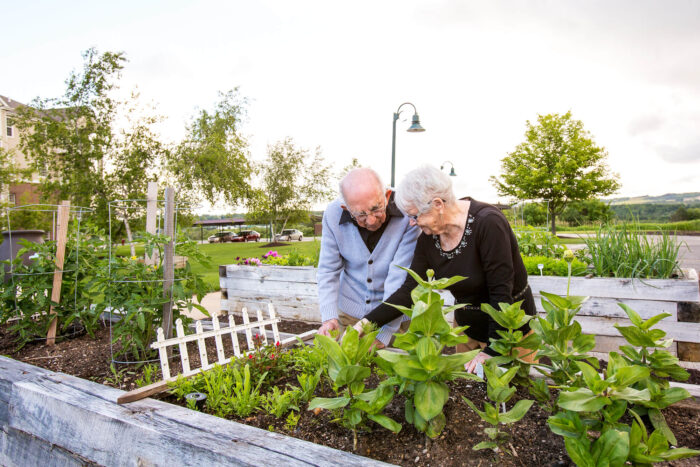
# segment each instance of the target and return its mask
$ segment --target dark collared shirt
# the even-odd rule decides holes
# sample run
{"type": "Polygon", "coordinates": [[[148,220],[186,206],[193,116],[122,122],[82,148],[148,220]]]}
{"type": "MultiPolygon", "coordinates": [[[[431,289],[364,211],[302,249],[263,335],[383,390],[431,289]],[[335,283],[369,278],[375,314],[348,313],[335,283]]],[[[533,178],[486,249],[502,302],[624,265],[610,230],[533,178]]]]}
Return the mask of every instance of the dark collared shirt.
{"type": "Polygon", "coordinates": [[[352,222],[357,227],[362,238],[369,251],[372,252],[378,243],[386,227],[389,223],[391,217],[403,217],[403,213],[399,210],[394,201],[394,192],[392,192],[388,201],[386,211],[386,218],[383,224],[375,231],[371,231],[358,225],[356,221],[352,217],[348,210],[343,210],[338,224],[343,224],[348,222],[352,222]]]}

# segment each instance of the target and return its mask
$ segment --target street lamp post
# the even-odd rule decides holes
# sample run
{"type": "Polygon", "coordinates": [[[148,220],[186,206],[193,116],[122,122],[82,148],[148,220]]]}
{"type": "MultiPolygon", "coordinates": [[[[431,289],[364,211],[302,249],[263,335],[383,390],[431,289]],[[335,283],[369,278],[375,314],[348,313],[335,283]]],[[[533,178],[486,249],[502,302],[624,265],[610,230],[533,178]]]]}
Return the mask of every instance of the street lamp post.
{"type": "Polygon", "coordinates": [[[392,147],[391,174],[391,188],[395,187],[395,157],[396,135],[396,123],[399,117],[402,107],[406,105],[413,107],[414,113],[411,126],[406,130],[409,132],[422,132],[426,130],[420,125],[420,121],[415,107],[411,102],[406,102],[401,104],[393,115],[392,147]]]}

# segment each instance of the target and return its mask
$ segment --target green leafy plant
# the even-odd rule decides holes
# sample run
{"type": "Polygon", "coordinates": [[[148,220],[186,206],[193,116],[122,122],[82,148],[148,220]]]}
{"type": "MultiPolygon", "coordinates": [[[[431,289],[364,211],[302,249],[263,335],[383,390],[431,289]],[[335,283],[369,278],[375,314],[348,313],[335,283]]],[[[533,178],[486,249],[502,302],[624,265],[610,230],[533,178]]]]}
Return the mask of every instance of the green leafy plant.
{"type": "Polygon", "coordinates": [[[490,358],[484,366],[487,385],[487,395],[494,404],[484,403],[484,410],[480,411],[469,399],[463,397],[464,402],[486,422],[493,426],[484,430],[490,440],[481,442],[474,446],[473,450],[490,449],[497,451],[504,441],[508,439],[508,433],[499,430],[499,425],[508,425],[516,422],[523,418],[534,402],[530,400],[518,400],[510,411],[505,411],[505,403],[509,401],[516,392],[516,387],[509,384],[518,371],[518,366],[513,366],[507,371],[500,368],[490,358]],[[499,412],[499,404],[504,408],[503,412],[499,412]]]}
{"type": "Polygon", "coordinates": [[[480,379],[464,371],[464,364],[470,361],[480,350],[443,356],[442,351],[445,346],[454,346],[468,341],[468,337],[462,333],[467,327],[452,328],[445,318],[445,314],[464,305],[444,306],[444,301],[435,290],[443,289],[465,278],[458,276],[436,280],[432,270],[427,270],[427,280],[423,280],[417,273],[403,267],[418,283],[411,293],[413,304],[412,308],[392,305],[412,319],[408,331],[403,334],[396,334],[394,346],[408,353],[404,355],[386,350],[380,350],[378,365],[389,374],[394,376],[389,380],[398,383],[400,393],[406,393],[405,413],[407,421],[431,438],[438,436],[445,427],[446,421],[443,408],[449,397],[449,388],[447,382],[459,378],[480,379]]]}
{"type": "Polygon", "coordinates": [[[515,231],[517,241],[520,253],[524,256],[540,256],[548,258],[561,258],[566,248],[560,242],[557,237],[548,232],[530,227],[531,228],[520,228],[515,231]]]}
{"type": "Polygon", "coordinates": [[[155,383],[159,370],[158,365],[154,364],[147,364],[142,367],[142,375],[134,381],[139,388],[145,386],[155,383]]]}
{"type": "Polygon", "coordinates": [[[315,374],[302,373],[297,376],[297,379],[300,385],[300,400],[306,402],[310,401],[313,396],[316,389],[320,381],[323,369],[319,368],[315,374]]]}
{"type": "Polygon", "coordinates": [[[290,411],[287,416],[285,422],[285,429],[291,432],[295,430],[301,417],[301,415],[292,411],[290,411]]]}
{"type": "Polygon", "coordinates": [[[329,398],[315,397],[309,404],[308,409],[312,410],[317,408],[333,410],[343,409],[341,414],[334,420],[353,432],[353,449],[357,448],[357,429],[366,425],[367,418],[396,433],[400,431],[401,425],[381,413],[394,396],[394,387],[390,384],[381,384],[375,389],[366,391],[366,380],[371,375],[370,364],[374,351],[372,345],[379,330],[367,333],[360,338],[359,333],[352,327],[348,327],[340,344],[330,337],[322,335],[315,335],[314,345],[323,349],[327,357],[327,372],[335,387],[340,393],[339,397],[329,398]]]}
{"type": "Polygon", "coordinates": [[[262,401],[261,407],[266,412],[278,418],[280,418],[291,410],[299,411],[298,403],[301,398],[301,392],[299,388],[293,388],[283,392],[277,387],[273,387],[271,392],[266,395],[262,401]]]}
{"type": "Polygon", "coordinates": [[[666,350],[672,343],[672,339],[664,339],[666,332],[652,327],[671,314],[665,313],[658,314],[644,321],[634,310],[624,304],[620,304],[631,321],[632,326],[623,326],[616,324],[616,328],[629,344],[620,347],[622,355],[611,353],[610,357],[616,359],[622,359],[629,364],[645,367],[649,370],[649,376],[635,383],[634,388],[648,390],[651,398],[647,401],[639,401],[634,410],[637,414],[648,416],[653,426],[663,434],[668,443],[674,445],[678,444],[673,433],[666,423],[665,418],[661,410],[677,402],[691,397],[687,390],[676,387],[671,389],[668,377],[678,381],[686,381],[689,377],[689,373],[680,366],[678,359],[666,350]]]}
{"type": "Polygon", "coordinates": [[[73,221],[69,226],[68,236],[65,250],[60,299],[59,303],[51,303],[53,288],[53,276],[56,269],[56,240],[37,244],[20,239],[20,247],[15,257],[0,264],[0,324],[7,323],[10,331],[15,334],[15,341],[20,348],[32,340],[45,338],[52,320],[56,315],[58,322],[58,336],[74,332],[76,328],[83,329],[92,337],[97,327],[100,314],[92,305],[97,296],[95,290],[95,278],[99,270],[100,258],[103,254],[104,241],[99,230],[90,223],[73,221]],[[34,252],[30,263],[25,265],[21,257],[30,251],[34,252]],[[49,313],[52,304],[55,315],[49,313]]]}

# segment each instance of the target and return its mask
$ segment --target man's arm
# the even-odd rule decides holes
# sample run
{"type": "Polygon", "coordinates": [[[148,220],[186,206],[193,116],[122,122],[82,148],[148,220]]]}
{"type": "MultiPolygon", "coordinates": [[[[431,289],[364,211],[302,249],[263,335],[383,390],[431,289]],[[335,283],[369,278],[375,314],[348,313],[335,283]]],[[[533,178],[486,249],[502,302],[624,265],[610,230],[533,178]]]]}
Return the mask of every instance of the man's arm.
{"type": "Polygon", "coordinates": [[[332,229],[329,225],[328,212],[328,208],[323,216],[322,225],[323,229],[317,276],[319,304],[321,319],[324,323],[335,318],[337,324],[338,312],[338,300],[340,276],[343,269],[343,260],[340,254],[336,238],[332,229]]]}

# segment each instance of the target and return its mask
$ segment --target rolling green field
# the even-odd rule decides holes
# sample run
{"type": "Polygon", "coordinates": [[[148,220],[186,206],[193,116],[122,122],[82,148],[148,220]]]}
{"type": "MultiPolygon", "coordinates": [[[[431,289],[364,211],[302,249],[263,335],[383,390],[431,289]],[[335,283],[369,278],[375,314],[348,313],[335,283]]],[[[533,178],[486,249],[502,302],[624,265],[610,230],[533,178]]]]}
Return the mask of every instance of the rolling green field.
{"type": "MultiPolygon", "coordinates": [[[[192,271],[202,274],[203,279],[210,287],[212,291],[220,290],[218,265],[233,264],[237,262],[236,258],[259,257],[271,250],[277,251],[281,255],[295,251],[302,255],[313,256],[320,245],[320,240],[315,241],[293,242],[287,243],[283,246],[273,247],[263,247],[263,242],[208,244],[199,245],[201,251],[210,257],[211,265],[207,267],[195,261],[191,262],[192,271]]],[[[114,250],[117,256],[126,256],[130,254],[129,246],[120,246],[114,250]]],[[[139,244],[136,248],[136,256],[144,255],[144,248],[139,244]]]]}

